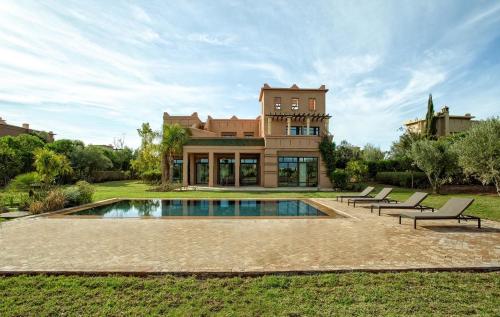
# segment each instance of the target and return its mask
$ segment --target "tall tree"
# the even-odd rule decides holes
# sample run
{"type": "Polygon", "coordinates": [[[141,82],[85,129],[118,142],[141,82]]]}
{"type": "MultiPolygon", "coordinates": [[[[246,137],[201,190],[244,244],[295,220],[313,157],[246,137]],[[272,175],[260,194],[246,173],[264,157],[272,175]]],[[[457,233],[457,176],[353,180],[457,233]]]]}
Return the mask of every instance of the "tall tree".
{"type": "Polygon", "coordinates": [[[426,117],[425,126],[425,134],[428,138],[432,138],[436,135],[437,131],[436,126],[436,121],[434,113],[434,107],[432,98],[432,94],[429,95],[428,104],[426,117]]]}
{"type": "Polygon", "coordinates": [[[166,184],[167,180],[172,182],[173,178],[173,162],[175,155],[178,155],[182,153],[183,147],[187,142],[189,138],[190,132],[178,124],[169,125],[164,123],[163,128],[161,147],[161,158],[162,180],[162,184],[166,184]]]}

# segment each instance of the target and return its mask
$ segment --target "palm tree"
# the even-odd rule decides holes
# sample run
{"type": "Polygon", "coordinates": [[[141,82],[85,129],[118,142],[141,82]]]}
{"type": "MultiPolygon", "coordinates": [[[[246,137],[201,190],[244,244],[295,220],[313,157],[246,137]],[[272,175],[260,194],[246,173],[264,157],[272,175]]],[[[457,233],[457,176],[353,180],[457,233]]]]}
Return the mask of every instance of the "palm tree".
{"type": "Polygon", "coordinates": [[[187,142],[189,138],[190,134],[189,130],[184,128],[178,124],[171,124],[173,125],[164,124],[163,129],[161,145],[161,157],[162,179],[162,184],[166,184],[167,180],[171,182],[173,178],[173,164],[174,156],[182,154],[183,147],[187,142]]]}

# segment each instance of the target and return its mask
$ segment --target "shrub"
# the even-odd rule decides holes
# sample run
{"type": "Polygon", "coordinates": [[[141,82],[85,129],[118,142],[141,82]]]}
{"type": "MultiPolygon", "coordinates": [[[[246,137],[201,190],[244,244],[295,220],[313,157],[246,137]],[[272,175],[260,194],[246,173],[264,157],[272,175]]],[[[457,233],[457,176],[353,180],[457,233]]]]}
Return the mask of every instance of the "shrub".
{"type": "Polygon", "coordinates": [[[84,204],[92,202],[93,198],[93,195],[95,191],[94,187],[87,182],[85,181],[80,181],[76,183],[76,186],[80,194],[79,200],[78,204],[84,204]]]}
{"type": "Polygon", "coordinates": [[[331,173],[331,177],[330,177],[335,188],[345,189],[347,188],[348,178],[348,174],[345,170],[341,169],[336,169],[331,173]]]}
{"type": "Polygon", "coordinates": [[[151,184],[159,184],[161,181],[161,172],[158,170],[148,170],[141,174],[141,179],[145,182],[151,184]]]}
{"type": "Polygon", "coordinates": [[[352,179],[353,181],[357,182],[361,181],[368,171],[367,165],[362,161],[360,160],[352,160],[354,161],[349,161],[347,164],[346,171],[352,179]]]}
{"type": "Polygon", "coordinates": [[[34,214],[38,214],[40,213],[58,210],[64,208],[65,202],[65,197],[63,191],[59,190],[60,189],[56,189],[49,192],[47,196],[43,200],[39,201],[33,201],[29,207],[29,211],[34,214]]]}
{"type": "Polygon", "coordinates": [[[29,212],[33,214],[39,214],[45,212],[45,207],[43,202],[41,201],[35,201],[31,203],[29,207],[29,212]]]}
{"type": "Polygon", "coordinates": [[[10,182],[8,186],[8,190],[15,191],[28,191],[30,190],[32,186],[31,185],[39,183],[41,180],[37,172],[31,172],[29,173],[21,174],[17,176],[12,180],[10,182]]]}
{"type": "Polygon", "coordinates": [[[27,209],[29,205],[32,201],[33,199],[25,192],[18,192],[8,191],[2,195],[0,201],[0,205],[2,205],[6,207],[17,207],[22,210],[27,209]]]}
{"type": "Polygon", "coordinates": [[[178,183],[172,183],[168,182],[164,184],[160,184],[160,186],[158,186],[150,190],[150,191],[161,192],[169,192],[177,190],[181,188],[182,188],[182,184],[178,183]]]}
{"type": "Polygon", "coordinates": [[[63,193],[65,197],[65,207],[70,207],[79,205],[80,199],[80,193],[79,189],[75,186],[71,186],[64,189],[63,188],[63,193]]]}
{"type": "Polygon", "coordinates": [[[426,175],[422,172],[380,172],[376,174],[375,180],[380,183],[385,184],[403,187],[408,187],[408,188],[412,187],[412,176],[413,178],[413,188],[427,188],[429,185],[426,175]]]}

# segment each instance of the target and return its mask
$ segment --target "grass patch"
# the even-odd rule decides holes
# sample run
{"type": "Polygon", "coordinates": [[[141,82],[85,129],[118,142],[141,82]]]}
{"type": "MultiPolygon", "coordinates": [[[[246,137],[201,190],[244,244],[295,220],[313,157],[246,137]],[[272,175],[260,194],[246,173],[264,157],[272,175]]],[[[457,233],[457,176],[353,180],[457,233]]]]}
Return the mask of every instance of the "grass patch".
{"type": "MultiPolygon", "coordinates": [[[[331,192],[283,192],[273,191],[251,192],[219,191],[201,191],[167,192],[153,192],[147,191],[152,187],[137,181],[119,181],[115,182],[111,182],[96,184],[95,200],[101,200],[111,198],[257,198],[333,198],[339,193],[331,192]]],[[[500,221],[500,197],[492,194],[450,194],[446,195],[430,195],[423,203],[432,207],[439,208],[451,197],[470,197],[475,198],[475,202],[468,210],[466,214],[477,216],[483,218],[500,221]]],[[[404,200],[417,190],[404,188],[394,188],[391,198],[399,200],[404,200]]],[[[377,185],[377,192],[384,185],[377,185]]]]}
{"type": "Polygon", "coordinates": [[[0,278],[0,316],[80,315],[173,315],[177,316],[196,315],[248,316],[357,315],[414,315],[429,316],[478,315],[491,316],[500,314],[500,273],[426,273],[410,272],[374,274],[367,273],[325,274],[306,276],[270,276],[247,278],[215,278],[201,279],[167,276],[141,278],[119,276],[97,277],[67,276],[47,276],[43,275],[6,277],[0,278]]]}

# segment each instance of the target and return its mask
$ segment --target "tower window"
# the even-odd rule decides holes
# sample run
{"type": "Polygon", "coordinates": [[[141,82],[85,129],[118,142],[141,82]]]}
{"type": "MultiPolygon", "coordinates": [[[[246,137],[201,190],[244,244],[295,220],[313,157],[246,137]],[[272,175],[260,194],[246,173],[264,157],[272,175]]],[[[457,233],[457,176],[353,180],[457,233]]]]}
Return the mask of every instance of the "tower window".
{"type": "Polygon", "coordinates": [[[274,97],[274,106],[275,110],[280,110],[281,108],[281,97],[274,97]]]}

